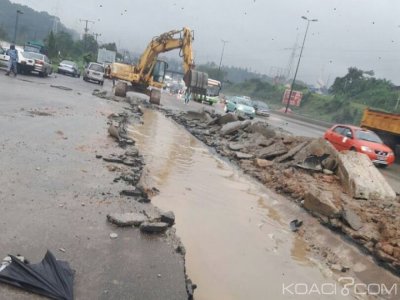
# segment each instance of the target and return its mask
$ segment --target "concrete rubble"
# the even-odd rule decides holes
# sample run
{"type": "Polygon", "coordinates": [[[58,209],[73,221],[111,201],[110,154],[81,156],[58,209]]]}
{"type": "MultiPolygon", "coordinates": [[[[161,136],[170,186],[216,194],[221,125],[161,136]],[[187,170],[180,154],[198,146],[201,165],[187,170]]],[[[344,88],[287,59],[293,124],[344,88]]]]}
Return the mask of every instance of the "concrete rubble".
{"type": "Polygon", "coordinates": [[[116,225],[121,227],[132,226],[139,226],[144,222],[148,220],[148,219],[145,215],[138,213],[112,213],[107,215],[107,218],[109,222],[116,224],[116,225]]]}
{"type": "MultiPolygon", "coordinates": [[[[279,193],[284,195],[307,210],[323,224],[348,236],[355,242],[394,271],[400,272],[400,199],[365,155],[356,152],[338,153],[326,140],[294,136],[279,128],[274,128],[266,122],[245,120],[240,122],[231,114],[220,115],[204,110],[198,112],[203,118],[188,118],[187,114],[161,109],[167,116],[172,118],[207,145],[215,149],[218,154],[229,159],[245,172],[279,193]],[[299,168],[307,160],[316,166],[315,168],[299,168]]],[[[336,271],[344,268],[335,266],[336,271]]],[[[192,112],[190,116],[197,115],[192,112]]]]}

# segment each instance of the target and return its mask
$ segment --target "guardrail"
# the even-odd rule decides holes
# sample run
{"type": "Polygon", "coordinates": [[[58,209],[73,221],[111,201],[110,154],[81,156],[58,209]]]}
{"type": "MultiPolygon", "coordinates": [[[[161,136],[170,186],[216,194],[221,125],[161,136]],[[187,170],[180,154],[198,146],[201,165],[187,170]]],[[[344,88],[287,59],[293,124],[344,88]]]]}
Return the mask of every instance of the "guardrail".
{"type": "Polygon", "coordinates": [[[329,128],[333,126],[335,124],[329,122],[313,119],[309,117],[293,113],[285,113],[278,111],[271,111],[272,113],[288,118],[305,122],[316,125],[326,128],[329,128]]]}

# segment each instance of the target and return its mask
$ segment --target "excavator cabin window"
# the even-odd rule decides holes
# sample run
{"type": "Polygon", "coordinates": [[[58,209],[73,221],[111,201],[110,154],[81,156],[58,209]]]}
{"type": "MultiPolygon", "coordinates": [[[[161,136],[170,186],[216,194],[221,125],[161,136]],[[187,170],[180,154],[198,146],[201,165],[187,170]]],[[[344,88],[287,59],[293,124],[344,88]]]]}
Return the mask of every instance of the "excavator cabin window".
{"type": "Polygon", "coordinates": [[[157,82],[162,83],[164,82],[165,74],[168,67],[168,66],[167,62],[163,61],[157,60],[155,67],[154,67],[152,75],[153,75],[153,81],[157,82]]]}

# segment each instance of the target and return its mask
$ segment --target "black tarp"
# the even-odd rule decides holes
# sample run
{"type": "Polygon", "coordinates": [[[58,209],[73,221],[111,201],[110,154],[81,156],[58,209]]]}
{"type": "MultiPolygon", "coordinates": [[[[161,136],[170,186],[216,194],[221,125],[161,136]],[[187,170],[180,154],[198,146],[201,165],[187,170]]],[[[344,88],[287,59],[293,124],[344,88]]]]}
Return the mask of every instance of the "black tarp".
{"type": "MultiPolygon", "coordinates": [[[[73,300],[73,288],[74,272],[66,261],[57,260],[53,254],[48,250],[43,260],[37,264],[27,264],[22,262],[14,256],[10,255],[12,262],[5,269],[0,272],[0,282],[6,283],[34,293],[46,296],[51,299],[64,300],[73,300]]],[[[0,297],[1,295],[1,288],[0,290],[0,297]]]]}

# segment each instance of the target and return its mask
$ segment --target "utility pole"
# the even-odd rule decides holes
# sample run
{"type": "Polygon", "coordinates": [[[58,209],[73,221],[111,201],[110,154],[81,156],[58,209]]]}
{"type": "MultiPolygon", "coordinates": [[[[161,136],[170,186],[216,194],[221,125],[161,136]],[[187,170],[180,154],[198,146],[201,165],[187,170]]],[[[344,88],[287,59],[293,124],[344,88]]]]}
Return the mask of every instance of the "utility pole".
{"type": "Polygon", "coordinates": [[[316,22],[319,20],[315,19],[308,19],[307,17],[303,16],[301,18],[307,21],[307,25],[303,41],[296,69],[292,83],[288,99],[285,110],[285,113],[287,113],[290,103],[291,98],[293,91],[293,89],[297,75],[300,63],[302,56],[303,51],[307,35],[310,23],[312,22],[316,22]]]}
{"type": "Polygon", "coordinates": [[[102,35],[98,33],[93,33],[94,38],[95,36],[96,43],[98,41],[98,37],[102,35]]]}
{"type": "Polygon", "coordinates": [[[93,23],[93,24],[96,22],[86,19],[80,19],[80,23],[81,22],[85,23],[84,32],[84,49],[86,52],[86,42],[87,42],[86,40],[89,29],[88,30],[88,25],[89,23],[93,23]]]}
{"type": "Polygon", "coordinates": [[[229,42],[230,41],[222,40],[221,38],[221,40],[223,44],[221,55],[219,66],[218,71],[219,76],[221,77],[221,73],[220,72],[223,58],[224,52],[225,44],[229,42]]]}
{"type": "Polygon", "coordinates": [[[14,44],[16,43],[17,35],[18,25],[19,17],[20,13],[22,16],[23,12],[21,10],[17,10],[16,13],[16,18],[14,32],[13,42],[14,44]]]}

